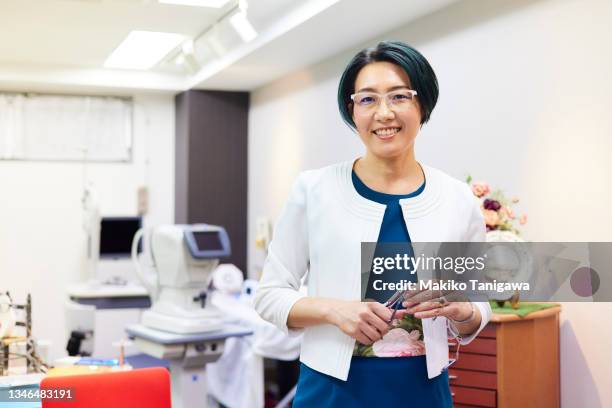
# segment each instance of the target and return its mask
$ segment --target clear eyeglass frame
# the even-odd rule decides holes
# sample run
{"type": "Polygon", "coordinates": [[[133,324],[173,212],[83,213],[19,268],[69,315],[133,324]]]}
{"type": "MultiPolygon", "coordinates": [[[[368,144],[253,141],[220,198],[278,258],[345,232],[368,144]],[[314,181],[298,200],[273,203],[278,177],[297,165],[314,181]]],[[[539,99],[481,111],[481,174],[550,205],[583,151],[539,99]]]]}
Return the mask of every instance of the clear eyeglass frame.
{"type": "Polygon", "coordinates": [[[400,90],[396,90],[381,94],[374,92],[358,92],[350,95],[351,100],[355,103],[355,106],[361,109],[369,109],[378,108],[378,107],[383,99],[385,100],[386,104],[389,108],[402,108],[410,105],[411,103],[417,95],[417,91],[410,89],[402,89],[400,90]]]}

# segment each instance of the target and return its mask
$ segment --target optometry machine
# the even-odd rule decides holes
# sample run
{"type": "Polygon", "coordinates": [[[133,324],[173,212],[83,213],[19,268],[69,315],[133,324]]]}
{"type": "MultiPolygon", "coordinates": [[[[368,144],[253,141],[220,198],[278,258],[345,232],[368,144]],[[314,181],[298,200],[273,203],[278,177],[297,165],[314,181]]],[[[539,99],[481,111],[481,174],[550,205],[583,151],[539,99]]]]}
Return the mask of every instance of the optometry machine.
{"type": "Polygon", "coordinates": [[[221,258],[229,256],[231,251],[229,238],[223,227],[204,224],[188,225],[164,225],[152,229],[148,235],[150,253],[153,264],[148,268],[141,263],[138,254],[139,241],[145,236],[145,229],[137,231],[132,246],[132,257],[138,276],[151,295],[152,307],[143,313],[141,324],[128,326],[126,330],[129,336],[134,338],[136,347],[145,353],[170,362],[173,407],[206,407],[206,383],[204,375],[205,364],[216,361],[223,354],[225,338],[251,335],[252,331],[233,324],[225,323],[219,311],[207,302],[207,293],[213,273],[221,258]]]}

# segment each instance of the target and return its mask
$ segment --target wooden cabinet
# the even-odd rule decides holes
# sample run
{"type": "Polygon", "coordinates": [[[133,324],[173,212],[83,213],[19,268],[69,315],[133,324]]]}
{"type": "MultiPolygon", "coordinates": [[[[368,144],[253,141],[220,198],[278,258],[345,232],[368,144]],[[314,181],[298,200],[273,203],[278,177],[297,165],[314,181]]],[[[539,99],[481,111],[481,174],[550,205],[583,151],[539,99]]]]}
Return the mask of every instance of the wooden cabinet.
{"type": "MultiPolygon", "coordinates": [[[[519,408],[556,408],[560,406],[559,363],[559,317],[560,307],[554,307],[527,315],[524,319],[513,315],[494,315],[491,321],[473,342],[460,348],[458,361],[448,370],[455,408],[478,407],[519,408]]],[[[451,358],[455,353],[454,345],[451,349],[451,358]]]]}

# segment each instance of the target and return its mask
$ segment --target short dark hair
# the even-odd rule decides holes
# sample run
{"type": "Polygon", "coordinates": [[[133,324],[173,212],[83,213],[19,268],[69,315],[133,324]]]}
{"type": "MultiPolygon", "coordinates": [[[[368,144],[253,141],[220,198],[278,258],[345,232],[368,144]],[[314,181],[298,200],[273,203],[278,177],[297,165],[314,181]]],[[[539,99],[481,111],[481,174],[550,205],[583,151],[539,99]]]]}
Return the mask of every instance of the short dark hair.
{"type": "Polygon", "coordinates": [[[374,62],[389,62],[400,66],[407,74],[411,82],[412,89],[416,90],[421,112],[421,125],[428,121],[435,106],[439,95],[439,90],[437,78],[431,66],[424,56],[415,49],[405,43],[397,41],[384,41],[379,43],[374,47],[364,49],[355,55],[344,70],[340,80],[337,97],[340,113],[345,123],[352,128],[356,129],[352,116],[352,101],[350,97],[355,91],[355,81],[358,74],[364,66],[374,62]]]}

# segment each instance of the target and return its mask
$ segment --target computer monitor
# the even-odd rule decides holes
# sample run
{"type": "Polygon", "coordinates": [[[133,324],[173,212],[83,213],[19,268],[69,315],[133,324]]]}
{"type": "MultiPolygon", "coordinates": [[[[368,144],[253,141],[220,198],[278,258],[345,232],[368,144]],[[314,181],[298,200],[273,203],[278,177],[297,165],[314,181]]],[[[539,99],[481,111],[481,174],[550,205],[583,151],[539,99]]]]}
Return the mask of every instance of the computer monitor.
{"type": "MultiPolygon", "coordinates": [[[[142,226],[142,217],[104,217],[101,219],[100,232],[100,248],[99,253],[101,259],[111,259],[130,258],[131,254],[132,242],[135,234],[142,226]]],[[[139,244],[138,252],[141,253],[141,245],[139,244]]]]}

